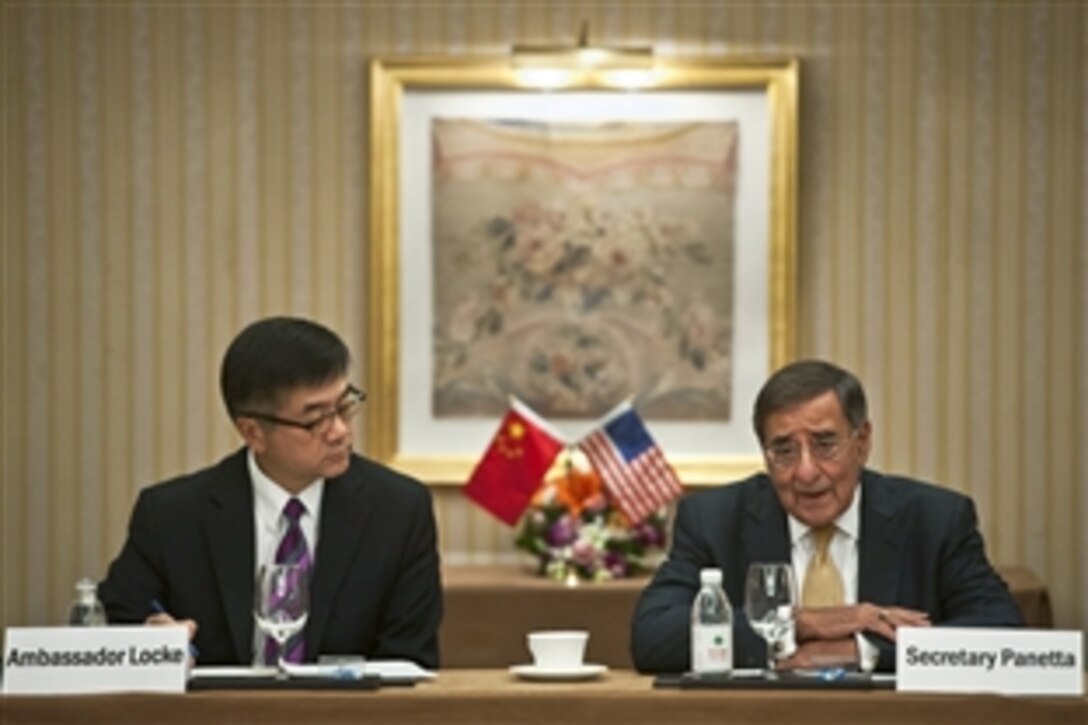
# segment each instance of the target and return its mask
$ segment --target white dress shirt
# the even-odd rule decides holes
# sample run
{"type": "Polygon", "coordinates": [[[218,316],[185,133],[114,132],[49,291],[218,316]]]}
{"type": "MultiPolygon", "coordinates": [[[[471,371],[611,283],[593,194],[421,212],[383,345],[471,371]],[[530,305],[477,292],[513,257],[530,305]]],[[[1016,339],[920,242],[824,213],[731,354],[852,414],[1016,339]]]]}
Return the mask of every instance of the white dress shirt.
{"type": "MultiPolygon", "coordinates": [[[[829,556],[839,570],[843,584],[844,605],[858,604],[858,576],[861,487],[859,482],[849,507],[834,521],[835,531],[829,545],[829,556]]],[[[788,521],[791,543],[791,559],[797,581],[798,593],[803,591],[805,577],[811,560],[815,552],[815,541],[812,535],[812,528],[788,514],[788,521]]],[[[856,636],[859,652],[861,669],[868,671],[874,666],[880,651],[859,632],[856,636]]]]}
{"type": "MultiPolygon", "coordinates": [[[[249,450],[247,456],[248,468],[253,487],[255,544],[254,580],[261,566],[274,563],[276,551],[289,525],[282,511],[292,495],[266,475],[260,468],[253,452],[249,450]]],[[[318,521],[325,480],[319,478],[295,496],[303,503],[306,509],[299,521],[309,551],[311,562],[317,561],[315,555],[317,542],[318,521]]],[[[263,665],[264,651],[264,635],[254,624],[254,664],[263,665]]]]}

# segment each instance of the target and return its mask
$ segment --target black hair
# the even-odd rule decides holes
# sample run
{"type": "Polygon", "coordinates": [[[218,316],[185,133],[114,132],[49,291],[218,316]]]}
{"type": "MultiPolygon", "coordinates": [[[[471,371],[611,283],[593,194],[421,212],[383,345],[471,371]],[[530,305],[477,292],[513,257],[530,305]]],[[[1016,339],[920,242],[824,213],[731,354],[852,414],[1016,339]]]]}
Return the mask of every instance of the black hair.
{"type": "Polygon", "coordinates": [[[807,402],[829,391],[833,391],[849,423],[855,430],[868,420],[866,397],[860,381],[851,373],[831,363],[820,360],[801,360],[782,367],[767,380],[758,394],[753,411],[753,425],[758,439],[763,443],[763,427],[768,417],[775,412],[807,402]]]}
{"type": "Polygon", "coordinates": [[[220,374],[221,393],[229,415],[233,419],[242,413],[274,409],[281,394],[299,386],[316,386],[346,374],[350,361],[350,353],[341,339],[328,328],[306,319],[279,316],[262,319],[248,325],[232,341],[223,358],[220,374]]]}

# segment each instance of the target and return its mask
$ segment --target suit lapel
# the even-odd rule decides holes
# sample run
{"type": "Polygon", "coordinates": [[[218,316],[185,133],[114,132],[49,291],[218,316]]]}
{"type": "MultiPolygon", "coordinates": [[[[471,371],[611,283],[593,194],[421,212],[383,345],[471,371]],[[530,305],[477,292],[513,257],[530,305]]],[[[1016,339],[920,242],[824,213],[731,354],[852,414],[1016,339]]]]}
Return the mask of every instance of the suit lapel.
{"type": "Polygon", "coordinates": [[[203,522],[204,531],[209,547],[211,562],[238,662],[252,661],[253,607],[255,544],[252,487],[246,467],[246,448],[229,458],[219,468],[219,480],[212,486],[210,509],[203,522]]]}
{"type": "Polygon", "coordinates": [[[791,562],[791,550],[785,514],[769,480],[763,476],[761,485],[749,500],[746,513],[747,519],[743,534],[743,543],[747,563],[756,562],[791,562]]]}
{"type": "Polygon", "coordinates": [[[858,584],[858,601],[880,604],[892,604],[898,601],[898,577],[904,541],[895,522],[897,503],[879,475],[866,470],[862,478],[863,491],[860,530],[858,584]]]}
{"type": "Polygon", "coordinates": [[[374,510],[374,487],[366,485],[354,464],[346,474],[338,478],[327,481],[322,499],[317,548],[315,555],[315,566],[311,581],[311,611],[306,630],[306,651],[309,656],[316,656],[336,598],[351,563],[362,540],[368,519],[374,510]]]}

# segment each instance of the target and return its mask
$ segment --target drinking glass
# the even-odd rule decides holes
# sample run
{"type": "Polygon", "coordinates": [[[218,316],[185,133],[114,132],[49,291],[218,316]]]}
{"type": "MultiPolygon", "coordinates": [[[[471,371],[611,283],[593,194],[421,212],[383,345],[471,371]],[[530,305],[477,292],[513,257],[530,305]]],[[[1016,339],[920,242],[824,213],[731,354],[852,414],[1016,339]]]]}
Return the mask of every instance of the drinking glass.
{"type": "Polygon", "coordinates": [[[280,677],[286,677],[286,669],[284,665],[285,645],[292,636],[303,629],[308,618],[309,600],[308,568],[293,564],[274,564],[261,566],[258,574],[254,605],[254,613],[256,624],[261,631],[278,643],[278,668],[280,677]]]}
{"type": "Polygon", "coordinates": [[[769,678],[775,677],[775,661],[792,653],[795,646],[795,631],[794,608],[797,602],[797,586],[791,565],[783,562],[757,562],[750,565],[747,573],[744,608],[749,624],[767,643],[767,668],[765,675],[769,678]]]}

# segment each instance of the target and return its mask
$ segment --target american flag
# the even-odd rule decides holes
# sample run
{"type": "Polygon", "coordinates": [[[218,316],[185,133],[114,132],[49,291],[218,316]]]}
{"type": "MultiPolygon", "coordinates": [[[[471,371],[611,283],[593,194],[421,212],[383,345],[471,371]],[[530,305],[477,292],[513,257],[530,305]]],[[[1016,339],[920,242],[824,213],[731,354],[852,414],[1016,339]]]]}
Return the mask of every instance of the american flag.
{"type": "Polygon", "coordinates": [[[579,446],[596,469],[615,503],[633,524],[640,522],[647,516],[683,493],[682,485],[671,466],[667,463],[661,450],[651,437],[634,409],[628,403],[621,408],[622,412],[614,417],[605,425],[582,440],[579,446]]]}

